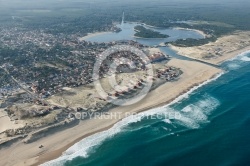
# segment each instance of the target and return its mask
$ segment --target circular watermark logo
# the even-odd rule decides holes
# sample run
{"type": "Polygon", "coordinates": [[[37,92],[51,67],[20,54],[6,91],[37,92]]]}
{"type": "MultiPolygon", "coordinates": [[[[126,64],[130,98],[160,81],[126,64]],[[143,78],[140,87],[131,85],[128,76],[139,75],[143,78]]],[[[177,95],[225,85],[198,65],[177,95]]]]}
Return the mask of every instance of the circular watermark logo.
{"type": "Polygon", "coordinates": [[[153,83],[153,78],[154,74],[152,65],[150,60],[144,53],[144,52],[135,47],[128,45],[116,45],[106,50],[99,55],[94,65],[93,76],[94,85],[100,97],[115,105],[123,106],[135,104],[141,100],[147,95],[151,88],[153,83]],[[127,69],[129,69],[129,75],[134,77],[130,79],[126,85],[122,85],[117,81],[117,77],[123,73],[122,69],[118,69],[122,66],[126,66],[127,69]],[[111,86],[112,91],[107,91],[103,86],[103,80],[104,78],[107,84],[108,81],[110,88],[111,86]],[[138,76],[139,74],[140,78],[138,76]]]}

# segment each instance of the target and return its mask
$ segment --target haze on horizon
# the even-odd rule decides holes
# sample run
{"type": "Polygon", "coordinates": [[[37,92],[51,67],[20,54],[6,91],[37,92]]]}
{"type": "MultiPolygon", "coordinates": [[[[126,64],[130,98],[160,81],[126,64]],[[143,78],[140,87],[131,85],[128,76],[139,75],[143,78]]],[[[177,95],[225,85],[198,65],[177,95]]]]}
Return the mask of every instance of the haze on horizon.
{"type": "Polygon", "coordinates": [[[144,3],[142,5],[150,6],[151,5],[157,5],[161,4],[170,5],[174,4],[181,7],[182,6],[186,6],[184,5],[191,4],[218,5],[236,7],[240,7],[238,6],[245,7],[250,4],[249,0],[219,0],[221,1],[215,0],[208,0],[204,1],[196,0],[138,0],[136,1],[132,0],[128,0],[125,2],[121,0],[73,0],[69,1],[65,0],[35,0],[37,1],[29,0],[0,0],[0,8],[6,8],[4,7],[11,8],[38,8],[36,7],[46,8],[57,7],[62,6],[62,8],[65,4],[72,5],[76,4],[78,5],[82,5],[91,4],[99,6],[104,4],[107,5],[107,4],[115,6],[116,5],[131,5],[144,3]],[[47,6],[50,5],[52,6],[47,6]]]}

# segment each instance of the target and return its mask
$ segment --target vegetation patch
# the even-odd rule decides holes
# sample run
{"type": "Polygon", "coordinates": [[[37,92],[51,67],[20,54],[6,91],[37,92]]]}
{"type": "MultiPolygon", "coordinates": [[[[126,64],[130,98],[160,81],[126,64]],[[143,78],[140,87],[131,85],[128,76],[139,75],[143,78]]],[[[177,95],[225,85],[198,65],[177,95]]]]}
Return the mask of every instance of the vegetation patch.
{"type": "Polygon", "coordinates": [[[135,35],[136,37],[147,38],[166,38],[170,36],[163,34],[162,34],[158,32],[154,31],[150,29],[148,29],[142,26],[139,25],[135,27],[136,32],[135,35]]]}

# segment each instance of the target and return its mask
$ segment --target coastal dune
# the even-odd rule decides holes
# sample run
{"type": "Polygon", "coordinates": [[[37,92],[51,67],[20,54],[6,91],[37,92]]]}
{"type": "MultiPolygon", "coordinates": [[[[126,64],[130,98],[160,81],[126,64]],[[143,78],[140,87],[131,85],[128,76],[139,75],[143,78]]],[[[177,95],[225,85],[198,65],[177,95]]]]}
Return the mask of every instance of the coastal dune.
{"type": "Polygon", "coordinates": [[[84,138],[89,136],[95,133],[100,132],[106,130],[110,128],[116,123],[126,117],[126,113],[137,113],[148,110],[152,108],[158,107],[169,103],[179,96],[185,93],[193,87],[198,85],[208,80],[218,74],[222,72],[220,69],[204,64],[198,62],[173,59],[167,64],[181,69],[183,73],[177,81],[167,83],[162,85],[149,93],[144,99],[137,103],[133,105],[113,108],[109,113],[119,113],[120,117],[119,118],[105,119],[93,119],[81,121],[80,124],[74,127],[55,133],[29,144],[25,144],[21,142],[14,143],[11,147],[2,147],[0,153],[0,159],[2,164],[8,166],[15,166],[38,165],[48,161],[59,157],[65,151],[70,147],[84,138]],[[44,148],[38,148],[43,144],[44,148]],[[5,154],[9,154],[7,158],[5,154]]]}
{"type": "Polygon", "coordinates": [[[234,57],[234,56],[250,50],[250,31],[237,31],[232,34],[227,36],[225,36],[218,38],[215,42],[211,42],[207,44],[201,46],[187,47],[179,47],[172,45],[170,45],[171,49],[175,50],[178,54],[194,59],[196,59],[207,62],[213,64],[220,64],[225,61],[234,57]]]}
{"type": "MultiPolygon", "coordinates": [[[[25,125],[21,124],[16,123],[15,125],[15,121],[11,121],[9,117],[6,112],[2,109],[0,109],[0,133],[4,132],[5,130],[12,129],[16,129],[20,128],[24,126],[25,125]]],[[[0,140],[1,142],[1,138],[0,136],[0,140]]]]}

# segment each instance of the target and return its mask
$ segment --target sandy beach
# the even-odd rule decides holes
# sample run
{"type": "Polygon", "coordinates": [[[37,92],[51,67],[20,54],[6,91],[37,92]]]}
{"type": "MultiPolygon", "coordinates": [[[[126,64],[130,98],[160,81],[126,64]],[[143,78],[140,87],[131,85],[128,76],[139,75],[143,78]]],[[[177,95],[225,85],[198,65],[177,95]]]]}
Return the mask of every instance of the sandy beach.
{"type": "Polygon", "coordinates": [[[206,62],[210,63],[215,64],[217,65],[222,63],[229,59],[231,59],[237,55],[238,55],[250,50],[250,46],[245,47],[242,49],[240,49],[225,53],[224,55],[216,58],[210,59],[209,60],[201,58],[198,56],[195,55],[199,54],[199,51],[196,52],[197,54],[194,53],[195,51],[195,49],[187,48],[178,47],[174,46],[171,45],[171,49],[172,49],[178,52],[178,54],[194,59],[196,59],[206,62]],[[191,50],[190,52],[187,50],[185,49],[189,49],[191,50]]]}
{"type": "MultiPolygon", "coordinates": [[[[218,74],[222,72],[222,70],[199,62],[182,60],[177,59],[173,59],[168,62],[168,66],[173,66],[182,70],[183,72],[178,81],[168,82],[153,90],[141,101],[133,105],[113,108],[108,113],[116,113],[121,116],[119,118],[105,119],[92,119],[81,121],[78,125],[55,133],[51,132],[47,136],[28,144],[24,144],[22,141],[16,142],[8,146],[1,148],[0,155],[1,164],[8,166],[17,166],[38,165],[57,158],[61,156],[63,152],[67,150],[70,147],[84,138],[94,134],[108,129],[121,120],[126,117],[127,113],[137,113],[149,110],[149,109],[159,107],[168,104],[182,94],[186,93],[192,88],[214,77],[218,74]],[[44,148],[38,148],[43,144],[44,148]],[[9,154],[7,158],[5,154],[9,154]]],[[[244,46],[231,47],[237,45],[231,40],[234,39],[238,42],[244,42],[234,34],[219,39],[215,42],[203,46],[195,47],[188,47],[188,48],[172,46],[172,49],[177,50],[179,54],[193,58],[209,62],[209,63],[218,64],[226,60],[230,59],[243,52],[250,50],[250,47],[247,39],[243,37],[245,45],[244,46]],[[208,54],[208,50],[216,51],[220,50],[221,56],[216,56],[210,59],[204,59],[204,55],[208,54]],[[231,42],[228,42],[230,38],[231,42]]],[[[151,49],[151,53],[158,52],[158,49],[151,49]]]]}
{"type": "Polygon", "coordinates": [[[111,119],[93,119],[82,121],[77,126],[55,133],[50,133],[50,135],[30,144],[25,144],[22,142],[18,142],[13,144],[7,148],[2,148],[0,152],[0,159],[2,164],[8,166],[15,166],[38,165],[50,160],[57,158],[62,155],[62,153],[74,144],[79,141],[88,136],[93,134],[107,129],[111,127],[116,123],[122,119],[126,117],[126,112],[135,113],[144,111],[170,103],[173,100],[180,95],[186,92],[193,87],[206,81],[222,71],[221,70],[198,62],[179,60],[173,59],[167,64],[173,66],[180,68],[184,73],[178,81],[166,83],[154,90],[149,93],[148,96],[141,101],[133,105],[121,107],[117,107],[109,111],[111,113],[119,113],[120,117],[111,119]],[[44,148],[39,148],[40,144],[44,146],[44,148]],[[5,154],[9,154],[7,158],[5,154]]]}
{"type": "Polygon", "coordinates": [[[217,39],[217,41],[206,44],[201,46],[189,47],[179,47],[171,45],[169,46],[179,54],[190,58],[197,59],[214,64],[219,64],[225,61],[234,57],[234,56],[250,50],[250,32],[248,31],[239,31],[230,35],[221,37],[217,39]]]}
{"type": "Polygon", "coordinates": [[[205,38],[209,36],[210,35],[205,34],[203,31],[195,29],[192,29],[186,28],[177,27],[172,29],[183,30],[193,31],[198,33],[204,37],[205,38]]]}

